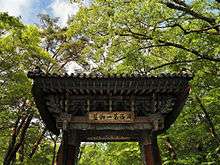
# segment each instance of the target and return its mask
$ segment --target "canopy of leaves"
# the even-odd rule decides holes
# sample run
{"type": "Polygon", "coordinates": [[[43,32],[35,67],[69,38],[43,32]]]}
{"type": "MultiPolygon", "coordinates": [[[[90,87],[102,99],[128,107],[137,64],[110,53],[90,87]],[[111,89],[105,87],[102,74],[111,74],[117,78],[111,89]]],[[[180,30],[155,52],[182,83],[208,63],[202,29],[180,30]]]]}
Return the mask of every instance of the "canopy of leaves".
{"type": "Polygon", "coordinates": [[[165,164],[207,164],[215,164],[220,161],[219,152],[219,118],[220,114],[218,110],[219,109],[220,73],[220,4],[215,1],[198,0],[194,1],[164,0],[113,0],[96,0],[88,7],[82,7],[78,13],[72,20],[70,27],[67,32],[69,37],[76,36],[86,37],[89,43],[82,51],[82,55],[85,61],[92,62],[96,64],[93,70],[103,73],[130,73],[151,74],[179,72],[190,72],[195,76],[191,83],[191,93],[183,111],[175,123],[166,134],[161,135],[159,139],[162,153],[162,158],[165,164]]]}
{"type": "MultiPolygon", "coordinates": [[[[165,133],[159,136],[159,141],[163,163],[168,164],[217,164],[220,160],[220,139],[219,135],[220,129],[220,114],[219,110],[220,90],[220,4],[213,0],[197,0],[193,1],[171,0],[93,0],[90,6],[81,6],[79,12],[70,21],[70,25],[66,28],[59,27],[56,18],[51,18],[47,15],[41,15],[41,25],[24,25],[19,18],[12,17],[5,13],[0,13],[0,133],[0,162],[7,162],[19,164],[49,164],[53,163],[56,150],[56,143],[60,141],[45,130],[31,96],[31,83],[26,76],[27,71],[39,66],[46,72],[54,72],[63,73],[67,64],[72,61],[76,61],[89,71],[105,73],[128,73],[153,74],[179,72],[190,72],[195,76],[191,83],[191,92],[188,100],[182,112],[173,126],[165,133]]],[[[92,143],[87,145],[82,144],[79,164],[96,164],[100,163],[116,165],[121,164],[131,164],[138,165],[141,161],[139,146],[135,143],[92,143]]]]}
{"type": "Polygon", "coordinates": [[[55,63],[55,61],[51,58],[50,54],[41,47],[41,35],[39,30],[37,26],[31,25],[27,26],[23,25],[21,21],[17,18],[9,16],[7,13],[0,13],[0,129],[1,133],[0,140],[0,163],[6,158],[7,153],[11,152],[13,148],[20,147],[20,153],[19,159],[23,159],[24,155],[28,155],[31,150],[33,145],[37,139],[42,129],[42,124],[39,120],[39,116],[35,107],[33,103],[30,88],[31,90],[31,82],[26,75],[28,70],[32,69],[36,66],[41,62],[44,63],[48,62],[51,63],[55,63]],[[25,125],[30,127],[27,134],[26,130],[25,125]],[[33,118],[36,119],[32,122],[28,121],[28,117],[29,119],[33,118]],[[23,141],[23,137],[26,133],[25,142],[23,141]]]}

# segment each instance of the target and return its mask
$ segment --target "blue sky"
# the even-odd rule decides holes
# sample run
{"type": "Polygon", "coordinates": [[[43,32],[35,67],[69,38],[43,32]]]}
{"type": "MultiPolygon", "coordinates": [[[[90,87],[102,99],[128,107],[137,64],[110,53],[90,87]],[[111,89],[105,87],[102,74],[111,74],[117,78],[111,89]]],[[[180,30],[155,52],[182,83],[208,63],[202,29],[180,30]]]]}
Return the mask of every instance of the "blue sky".
{"type": "Polygon", "coordinates": [[[0,0],[0,12],[7,12],[11,15],[16,16],[21,16],[23,22],[27,24],[38,23],[39,19],[37,18],[37,14],[41,13],[50,14],[51,16],[58,17],[60,18],[60,22],[59,22],[61,26],[65,26],[68,16],[76,14],[79,8],[77,4],[75,3],[70,4],[68,0],[0,0]]]}

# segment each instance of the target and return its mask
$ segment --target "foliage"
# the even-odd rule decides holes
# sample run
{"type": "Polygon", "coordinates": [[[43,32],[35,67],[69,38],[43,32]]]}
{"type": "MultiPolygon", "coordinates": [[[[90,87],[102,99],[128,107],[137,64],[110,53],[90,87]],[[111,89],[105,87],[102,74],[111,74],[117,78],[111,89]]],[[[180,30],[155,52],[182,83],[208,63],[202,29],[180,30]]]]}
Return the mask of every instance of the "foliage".
{"type": "MultiPolygon", "coordinates": [[[[219,135],[220,129],[220,114],[219,110],[220,90],[220,19],[219,14],[220,4],[216,1],[194,0],[196,1],[162,0],[93,0],[90,6],[80,5],[80,10],[70,21],[70,25],[64,29],[58,26],[56,18],[51,18],[47,15],[40,15],[41,25],[25,25],[17,18],[10,16],[6,13],[0,13],[0,137],[0,163],[4,160],[6,155],[19,144],[19,149],[11,161],[17,164],[50,164],[54,155],[53,145],[57,142],[57,138],[55,138],[45,131],[31,97],[31,82],[26,78],[27,71],[39,66],[47,73],[57,72],[61,73],[65,72],[65,68],[71,61],[75,61],[82,65],[85,71],[107,73],[135,73],[156,75],[160,73],[185,72],[190,72],[195,76],[191,83],[191,91],[190,96],[182,112],[175,123],[167,132],[159,136],[159,143],[164,164],[216,164],[220,162],[219,151],[220,139],[219,135]],[[38,140],[42,141],[35,151],[35,145],[38,140]],[[29,157],[33,150],[33,158],[29,157]],[[25,124],[29,129],[24,129],[25,124]]],[[[139,146],[135,143],[91,143],[81,146],[81,158],[78,164],[96,164],[100,162],[106,164],[140,164],[139,146]]]]}
{"type": "Polygon", "coordinates": [[[32,70],[36,67],[40,67],[43,71],[48,73],[55,72],[62,74],[70,61],[77,61],[80,52],[85,42],[79,41],[76,42],[72,39],[67,39],[65,33],[66,29],[58,26],[58,18],[52,18],[47,15],[40,14],[39,17],[42,23],[38,26],[34,25],[25,25],[17,18],[10,16],[6,13],[0,13],[0,111],[0,125],[1,134],[0,138],[1,142],[0,162],[4,162],[5,165],[14,163],[21,164],[31,164],[33,163],[40,164],[50,163],[54,158],[56,150],[53,145],[58,142],[56,138],[46,132],[32,98],[31,91],[31,82],[26,76],[28,71],[32,70]]]}
{"type": "Polygon", "coordinates": [[[1,143],[0,162],[3,162],[7,153],[12,152],[16,145],[20,147],[18,157],[22,163],[24,157],[32,150],[33,145],[41,132],[42,128],[42,125],[39,121],[39,116],[33,103],[30,88],[31,90],[31,82],[26,75],[28,70],[32,69],[41,62],[56,63],[51,57],[50,54],[41,47],[41,36],[38,27],[33,25],[23,25],[21,21],[17,18],[9,16],[7,13],[0,13],[0,49],[0,110],[0,123],[1,137],[0,135],[1,143]],[[28,121],[28,117],[30,119],[35,118],[32,122],[28,121]],[[25,129],[25,125],[29,127],[29,129],[25,129]],[[22,135],[26,135],[24,141],[22,135]]]}
{"type": "Polygon", "coordinates": [[[90,42],[82,51],[84,60],[91,61],[96,64],[93,70],[97,72],[106,73],[133,73],[158,75],[158,73],[177,72],[190,72],[195,76],[191,83],[191,93],[187,103],[183,111],[173,126],[164,134],[160,136],[159,140],[164,164],[215,164],[220,161],[219,152],[219,106],[220,62],[220,46],[219,3],[215,1],[206,1],[202,0],[190,1],[181,1],[173,0],[169,1],[153,0],[142,0],[126,1],[122,0],[112,1],[96,0],[88,7],[82,7],[78,13],[72,20],[68,33],[69,37],[76,36],[82,36],[87,38],[90,42]]]}
{"type": "Polygon", "coordinates": [[[137,143],[122,143],[117,142],[113,143],[97,143],[83,144],[81,147],[81,151],[82,153],[81,158],[79,164],[82,165],[88,165],[86,164],[95,165],[103,165],[101,164],[110,165],[127,165],[129,161],[131,165],[137,165],[141,164],[140,153],[139,147],[137,143]]]}

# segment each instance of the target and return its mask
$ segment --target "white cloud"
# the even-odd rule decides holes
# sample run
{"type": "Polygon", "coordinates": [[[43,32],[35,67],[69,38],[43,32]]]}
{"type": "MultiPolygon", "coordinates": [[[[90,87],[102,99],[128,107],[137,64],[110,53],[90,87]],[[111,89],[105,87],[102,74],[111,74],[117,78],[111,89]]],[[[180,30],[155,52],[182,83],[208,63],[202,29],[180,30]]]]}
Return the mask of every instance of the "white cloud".
{"type": "Polygon", "coordinates": [[[8,15],[19,16],[24,16],[24,17],[30,13],[32,8],[33,2],[33,0],[0,0],[0,12],[7,12],[10,14],[8,15]]]}
{"type": "Polygon", "coordinates": [[[60,19],[60,24],[61,26],[65,26],[67,23],[69,17],[76,14],[79,9],[78,5],[76,3],[72,3],[72,4],[67,0],[55,0],[50,6],[50,7],[52,10],[52,12],[53,16],[61,18],[60,19]]]}

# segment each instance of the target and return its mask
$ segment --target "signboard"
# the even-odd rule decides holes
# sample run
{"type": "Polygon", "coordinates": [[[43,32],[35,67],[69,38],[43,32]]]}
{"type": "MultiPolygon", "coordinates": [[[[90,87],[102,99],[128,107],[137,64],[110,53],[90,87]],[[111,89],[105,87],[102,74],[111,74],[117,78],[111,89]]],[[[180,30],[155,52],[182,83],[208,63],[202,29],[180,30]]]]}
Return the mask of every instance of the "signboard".
{"type": "Polygon", "coordinates": [[[134,121],[134,112],[123,111],[117,112],[105,112],[101,111],[103,112],[89,112],[88,115],[89,121],[93,123],[133,123],[134,121]]]}

